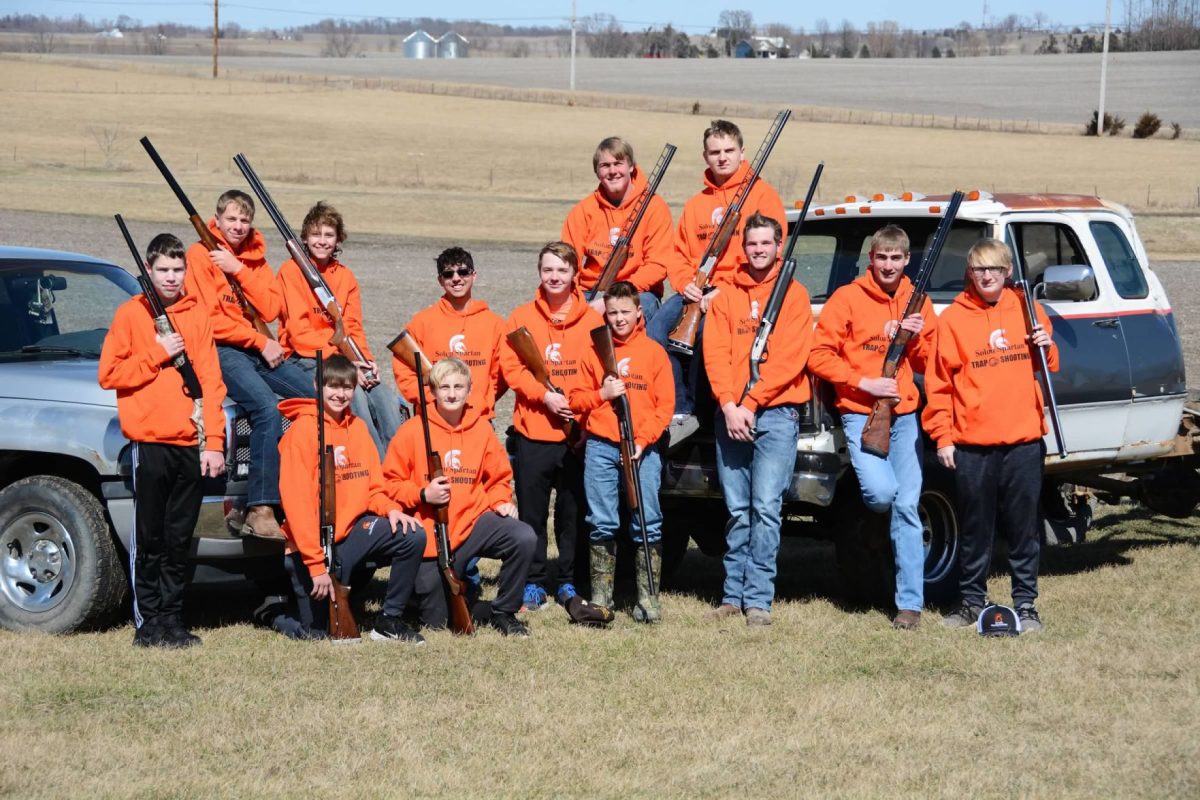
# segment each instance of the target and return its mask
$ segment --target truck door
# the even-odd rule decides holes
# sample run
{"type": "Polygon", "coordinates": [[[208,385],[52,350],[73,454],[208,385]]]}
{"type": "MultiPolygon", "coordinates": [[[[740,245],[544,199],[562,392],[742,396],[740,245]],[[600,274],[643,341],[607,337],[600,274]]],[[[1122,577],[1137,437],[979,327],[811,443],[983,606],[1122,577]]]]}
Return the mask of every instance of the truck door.
{"type": "MultiPolygon", "coordinates": [[[[1046,267],[1058,265],[1089,265],[1095,275],[1096,291],[1090,298],[1070,301],[1039,300],[1051,319],[1054,339],[1060,352],[1060,370],[1052,376],[1067,448],[1077,459],[1114,458],[1124,442],[1132,391],[1130,359],[1116,302],[1117,295],[1107,269],[1095,248],[1085,221],[1067,213],[1013,214],[1004,218],[1005,236],[1037,298],[1046,267]]],[[[1047,437],[1048,448],[1052,445],[1051,437],[1047,437]]]]}

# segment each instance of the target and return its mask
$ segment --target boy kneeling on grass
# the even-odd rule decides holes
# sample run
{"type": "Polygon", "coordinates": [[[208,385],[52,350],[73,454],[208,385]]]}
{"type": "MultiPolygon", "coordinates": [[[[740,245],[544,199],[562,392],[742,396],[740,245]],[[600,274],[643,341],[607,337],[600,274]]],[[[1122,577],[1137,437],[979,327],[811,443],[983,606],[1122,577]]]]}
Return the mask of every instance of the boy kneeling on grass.
{"type": "Polygon", "coordinates": [[[942,621],[948,627],[973,626],[986,603],[986,586],[997,519],[1006,531],[1013,600],[1024,632],[1042,628],[1036,606],[1040,545],[1038,514],[1045,450],[1043,438],[1047,431],[1041,390],[1036,377],[1030,347],[1047,347],[1047,363],[1052,372],[1058,369],[1058,351],[1051,337],[1051,322],[1039,304],[1034,304],[1038,322],[1029,336],[1025,335],[1023,299],[1004,284],[1013,271],[1012,255],[1006,243],[996,239],[982,239],[967,253],[967,287],[939,317],[925,383],[927,402],[921,420],[936,446],[940,465],[954,471],[958,513],[963,524],[959,563],[960,602],[942,621]]]}
{"type": "Polygon", "coordinates": [[[434,528],[436,506],[447,506],[449,547],[454,556],[454,571],[461,580],[472,560],[482,557],[502,560],[498,593],[492,604],[490,624],[504,636],[529,637],[529,630],[516,616],[522,605],[525,584],[537,540],[531,527],[517,518],[517,508],[512,499],[512,467],[490,423],[490,408],[479,409],[468,403],[472,384],[471,367],[457,358],[444,358],[433,365],[429,376],[434,398],[428,421],[432,448],[441,456],[444,476],[430,480],[423,425],[419,414],[403,424],[389,446],[383,469],[389,495],[406,508],[413,509],[428,535],[416,587],[422,625],[436,630],[448,626],[448,597],[437,559],[437,540],[434,528]]]}
{"type": "Polygon", "coordinates": [[[118,308],[103,344],[99,367],[99,383],[103,388],[116,390],[121,432],[133,442],[133,474],[135,501],[135,532],[129,546],[136,646],[177,648],[197,645],[202,641],[183,626],[181,614],[190,544],[202,501],[202,478],[223,473],[225,420],[222,404],[226,394],[207,311],[195,296],[182,292],[187,267],[182,242],[172,234],[160,234],[151,241],[146,253],[151,283],[175,332],[159,333],[147,297],[139,294],[118,308]],[[183,352],[190,358],[203,394],[201,415],[196,415],[196,401],[185,394],[181,371],[168,366],[183,352]]]}
{"type": "MultiPolygon", "coordinates": [[[[347,586],[356,568],[365,561],[390,563],[391,569],[382,612],[376,619],[369,638],[421,645],[425,640],[400,619],[411,594],[425,547],[425,531],[417,520],[403,512],[385,490],[377,448],[365,423],[349,411],[359,374],[356,365],[338,353],[324,361],[324,384],[318,392],[324,415],[325,443],[334,449],[336,494],[335,537],[340,565],[338,579],[347,586]]],[[[318,401],[298,398],[281,401],[278,410],[292,422],[279,444],[281,468],[280,492],[286,519],[284,530],[287,537],[286,564],[299,610],[299,622],[277,615],[271,625],[294,638],[324,638],[328,627],[327,607],[333,582],[327,570],[319,530],[319,512],[318,401]]]]}

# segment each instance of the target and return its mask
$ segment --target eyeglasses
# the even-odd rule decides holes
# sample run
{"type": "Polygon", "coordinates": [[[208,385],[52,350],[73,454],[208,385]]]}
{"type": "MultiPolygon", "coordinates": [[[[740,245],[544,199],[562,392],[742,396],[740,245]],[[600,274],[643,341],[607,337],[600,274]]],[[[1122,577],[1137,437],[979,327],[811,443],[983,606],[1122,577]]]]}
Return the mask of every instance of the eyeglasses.
{"type": "Polygon", "coordinates": [[[900,262],[907,258],[907,255],[902,253],[893,253],[889,254],[885,253],[873,253],[873,259],[879,261],[885,261],[900,262]]]}
{"type": "Polygon", "coordinates": [[[998,265],[983,265],[979,266],[972,266],[968,268],[969,272],[975,276],[981,276],[988,274],[999,277],[1005,274],[1008,270],[1008,266],[998,265]]]}
{"type": "Polygon", "coordinates": [[[453,268],[440,271],[439,274],[442,280],[450,280],[456,275],[464,278],[474,274],[475,270],[471,267],[461,266],[456,269],[453,268]]]}

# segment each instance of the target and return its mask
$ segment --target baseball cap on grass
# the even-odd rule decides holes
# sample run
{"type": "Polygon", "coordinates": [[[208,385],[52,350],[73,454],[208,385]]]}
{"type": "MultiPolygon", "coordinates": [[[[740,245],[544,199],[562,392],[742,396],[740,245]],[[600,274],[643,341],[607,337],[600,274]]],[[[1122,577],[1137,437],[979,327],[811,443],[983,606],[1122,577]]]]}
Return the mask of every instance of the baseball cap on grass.
{"type": "Polygon", "coordinates": [[[978,633],[985,636],[1018,636],[1022,630],[1020,620],[1015,610],[1007,606],[993,604],[984,607],[978,618],[976,626],[978,633]]]}

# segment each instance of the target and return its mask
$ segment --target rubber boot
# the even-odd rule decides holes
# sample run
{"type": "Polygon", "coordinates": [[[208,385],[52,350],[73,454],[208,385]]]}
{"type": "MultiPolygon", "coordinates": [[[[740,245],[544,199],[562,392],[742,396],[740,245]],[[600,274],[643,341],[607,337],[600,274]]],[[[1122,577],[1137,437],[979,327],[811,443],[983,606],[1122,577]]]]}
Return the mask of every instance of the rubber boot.
{"type": "Polygon", "coordinates": [[[647,567],[645,555],[639,551],[636,555],[636,581],[638,596],[638,601],[633,611],[635,621],[643,623],[658,623],[662,617],[661,606],[657,593],[651,594],[650,589],[651,582],[657,591],[659,577],[661,573],[661,548],[657,543],[649,546],[652,575],[647,577],[647,567]]]}
{"type": "Polygon", "coordinates": [[[615,549],[615,542],[590,543],[590,568],[592,596],[591,602],[595,605],[610,609],[614,609],[613,594],[613,589],[616,560],[615,549]]]}

